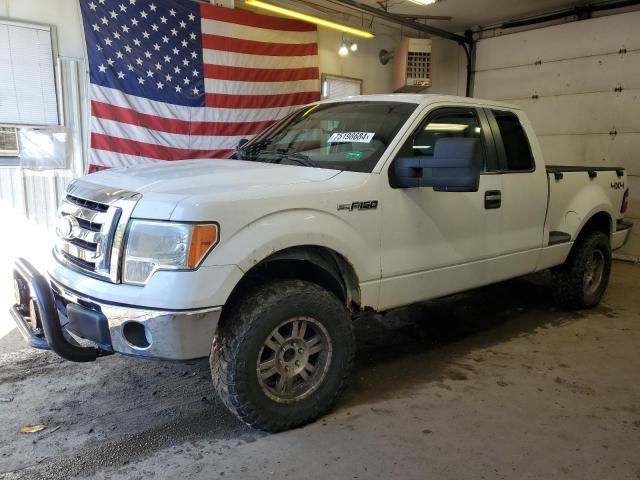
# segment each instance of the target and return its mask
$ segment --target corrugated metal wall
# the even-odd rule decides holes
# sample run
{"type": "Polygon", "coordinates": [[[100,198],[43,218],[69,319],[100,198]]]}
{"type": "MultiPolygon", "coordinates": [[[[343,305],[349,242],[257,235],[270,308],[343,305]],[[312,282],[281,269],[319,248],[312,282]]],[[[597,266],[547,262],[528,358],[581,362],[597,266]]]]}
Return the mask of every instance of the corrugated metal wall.
{"type": "Polygon", "coordinates": [[[5,205],[13,208],[33,222],[49,230],[53,228],[57,206],[69,182],[83,172],[83,155],[86,139],[84,126],[86,125],[86,98],[85,65],[83,60],[61,57],[58,68],[62,88],[61,94],[64,111],[64,124],[72,132],[73,150],[70,163],[66,169],[39,171],[13,167],[0,167],[0,200],[5,205]]]}
{"type": "Polygon", "coordinates": [[[639,227],[634,230],[631,241],[621,254],[640,259],[640,11],[632,12],[554,26],[480,40],[478,44],[474,96],[507,101],[521,106],[528,113],[539,137],[547,164],[561,164],[623,166],[627,169],[632,196],[631,207],[628,215],[639,227]]]}

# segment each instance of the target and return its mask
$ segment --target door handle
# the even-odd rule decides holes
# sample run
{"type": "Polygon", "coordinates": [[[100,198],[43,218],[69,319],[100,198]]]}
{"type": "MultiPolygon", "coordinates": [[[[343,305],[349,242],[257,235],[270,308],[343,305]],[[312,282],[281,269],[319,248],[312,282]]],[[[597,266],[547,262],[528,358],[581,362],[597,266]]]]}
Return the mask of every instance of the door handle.
{"type": "Polygon", "coordinates": [[[485,209],[497,209],[501,207],[501,202],[502,198],[501,195],[501,191],[497,190],[491,190],[485,192],[485,209]]]}

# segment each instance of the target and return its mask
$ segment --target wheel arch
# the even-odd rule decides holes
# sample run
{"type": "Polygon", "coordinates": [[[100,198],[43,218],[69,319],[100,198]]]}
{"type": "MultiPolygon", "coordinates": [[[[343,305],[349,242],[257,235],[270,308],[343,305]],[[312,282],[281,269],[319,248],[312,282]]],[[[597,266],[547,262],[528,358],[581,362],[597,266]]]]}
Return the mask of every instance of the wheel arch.
{"type": "Polygon", "coordinates": [[[238,302],[244,294],[259,285],[272,280],[295,279],[309,281],[317,284],[333,293],[344,302],[346,307],[353,312],[360,310],[361,306],[361,298],[359,280],[354,267],[343,255],[328,247],[315,245],[302,245],[285,248],[273,253],[250,268],[231,291],[227,301],[227,305],[232,305],[238,302]]]}

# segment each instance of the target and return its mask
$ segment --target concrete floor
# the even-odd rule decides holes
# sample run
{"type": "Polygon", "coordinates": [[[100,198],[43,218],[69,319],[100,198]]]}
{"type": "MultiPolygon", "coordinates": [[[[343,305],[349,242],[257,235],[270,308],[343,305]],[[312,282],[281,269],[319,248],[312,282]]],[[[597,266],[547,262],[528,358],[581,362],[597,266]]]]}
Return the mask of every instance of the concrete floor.
{"type": "Polygon", "coordinates": [[[516,280],[467,294],[406,309],[385,319],[358,322],[358,364],[348,392],[333,413],[304,428],[271,436],[247,428],[225,411],[212,390],[206,361],[187,364],[155,363],[115,356],[87,365],[68,363],[51,354],[24,350],[0,356],[0,479],[51,479],[84,476],[103,479],[182,478],[262,479],[266,478],[317,479],[427,479],[640,479],[640,267],[616,262],[610,288],[602,306],[589,312],[560,312],[554,308],[545,276],[516,280]],[[47,430],[33,434],[18,433],[20,426],[37,423],[48,424],[47,430]]]}

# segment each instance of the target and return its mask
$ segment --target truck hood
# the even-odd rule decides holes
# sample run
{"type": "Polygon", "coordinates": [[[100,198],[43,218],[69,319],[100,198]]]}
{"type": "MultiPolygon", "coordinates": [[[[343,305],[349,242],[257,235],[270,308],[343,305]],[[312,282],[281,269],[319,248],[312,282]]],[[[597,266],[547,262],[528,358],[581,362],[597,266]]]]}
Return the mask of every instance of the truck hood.
{"type": "Polygon", "coordinates": [[[142,194],[142,198],[135,208],[134,217],[144,218],[168,219],[178,203],[190,197],[210,196],[212,194],[222,195],[228,198],[241,194],[259,197],[268,191],[289,185],[324,181],[334,177],[341,172],[335,170],[234,160],[215,160],[195,160],[168,162],[132,167],[106,170],[84,177],[81,181],[103,186],[112,187],[142,194]]]}

